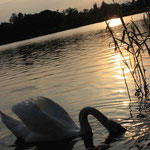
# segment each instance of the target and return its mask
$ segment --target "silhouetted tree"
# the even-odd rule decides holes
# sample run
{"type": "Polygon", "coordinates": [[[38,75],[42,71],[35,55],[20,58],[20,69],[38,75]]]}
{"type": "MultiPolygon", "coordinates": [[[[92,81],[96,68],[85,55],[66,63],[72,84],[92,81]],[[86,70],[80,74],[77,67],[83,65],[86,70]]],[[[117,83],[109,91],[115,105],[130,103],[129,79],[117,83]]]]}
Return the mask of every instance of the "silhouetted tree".
{"type": "Polygon", "coordinates": [[[17,17],[16,13],[13,13],[9,20],[10,23],[14,24],[17,18],[17,17]]]}
{"type": "Polygon", "coordinates": [[[97,3],[95,3],[94,5],[93,3],[93,8],[94,10],[98,9],[97,3]]]}
{"type": "Polygon", "coordinates": [[[123,16],[130,15],[132,14],[149,10],[150,6],[150,0],[132,0],[132,2],[128,2],[121,4],[121,5],[114,2],[113,4],[109,4],[103,1],[100,7],[96,4],[98,3],[94,3],[92,8],[88,10],[89,9],[84,9],[83,11],[79,11],[75,8],[69,8],[61,12],[57,11],[45,10],[39,13],[31,14],[22,14],[21,12],[17,14],[13,13],[9,20],[9,23],[1,23],[0,26],[0,45],[3,44],[34,37],[43,35],[60,31],[89,24],[102,21],[110,18],[119,16],[120,11],[121,11],[123,16]]]}

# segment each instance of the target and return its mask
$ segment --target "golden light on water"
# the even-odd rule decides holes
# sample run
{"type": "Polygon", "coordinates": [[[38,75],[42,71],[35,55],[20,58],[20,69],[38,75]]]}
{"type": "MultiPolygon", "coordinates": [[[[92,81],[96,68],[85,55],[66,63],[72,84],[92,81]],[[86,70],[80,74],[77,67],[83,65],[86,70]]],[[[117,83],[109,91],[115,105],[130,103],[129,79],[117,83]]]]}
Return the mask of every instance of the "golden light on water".
{"type": "MultiPolygon", "coordinates": [[[[130,73],[129,69],[128,68],[124,68],[124,73],[127,74],[125,73],[130,73]]],[[[118,74],[122,74],[122,70],[118,70],[117,72],[118,74]]]]}
{"type": "MultiPolygon", "coordinates": [[[[123,80],[125,78],[121,75],[114,75],[115,78],[123,80]]],[[[127,79],[129,77],[124,77],[127,79]]]]}
{"type": "Polygon", "coordinates": [[[115,18],[117,19],[113,19],[106,21],[108,22],[110,27],[113,27],[121,25],[121,21],[120,18],[115,18]]]}
{"type": "Polygon", "coordinates": [[[128,99],[127,101],[123,101],[122,104],[125,106],[129,106],[130,102],[128,99]]]}
{"type": "Polygon", "coordinates": [[[125,78],[127,79],[129,76],[128,75],[130,72],[130,70],[124,65],[123,60],[129,61],[130,57],[126,55],[126,56],[123,57],[119,54],[115,54],[117,55],[114,55],[111,57],[109,62],[111,63],[115,63],[114,64],[113,70],[115,70],[116,74],[112,76],[118,79],[122,79],[121,80],[125,78]],[[123,76],[123,71],[126,75],[127,76],[123,76]]]}
{"type": "Polygon", "coordinates": [[[117,54],[113,56],[112,55],[111,59],[116,62],[120,62],[122,59],[122,57],[118,54],[117,54]]]}

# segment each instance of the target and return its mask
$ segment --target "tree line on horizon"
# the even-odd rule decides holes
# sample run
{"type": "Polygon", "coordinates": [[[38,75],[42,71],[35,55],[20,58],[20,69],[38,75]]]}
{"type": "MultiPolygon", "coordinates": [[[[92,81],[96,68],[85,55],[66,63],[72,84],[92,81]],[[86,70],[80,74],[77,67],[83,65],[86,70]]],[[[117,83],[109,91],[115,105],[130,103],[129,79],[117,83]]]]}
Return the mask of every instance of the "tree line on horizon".
{"type": "Polygon", "coordinates": [[[74,8],[69,8],[61,12],[57,11],[45,10],[39,13],[31,14],[22,14],[21,12],[17,14],[13,13],[9,20],[9,22],[5,22],[0,24],[0,45],[1,45],[13,42],[27,39],[39,36],[57,32],[82,26],[86,25],[103,21],[112,18],[119,17],[119,15],[125,16],[147,11],[149,10],[150,4],[149,0],[132,0],[132,2],[127,2],[122,4],[114,3],[109,4],[103,1],[101,5],[99,7],[96,2],[91,9],[83,9],[82,11],[78,11],[78,9],[74,8]]]}

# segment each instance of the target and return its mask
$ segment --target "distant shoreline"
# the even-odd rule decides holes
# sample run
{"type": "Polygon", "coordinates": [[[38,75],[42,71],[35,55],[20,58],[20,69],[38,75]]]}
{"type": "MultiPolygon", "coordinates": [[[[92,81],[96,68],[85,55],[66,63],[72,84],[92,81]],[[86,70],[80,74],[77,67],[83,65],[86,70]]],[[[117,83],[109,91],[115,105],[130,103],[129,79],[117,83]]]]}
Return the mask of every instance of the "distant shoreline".
{"type": "Polygon", "coordinates": [[[69,8],[65,10],[62,12],[57,11],[45,10],[39,13],[33,14],[21,14],[23,13],[13,14],[10,18],[9,23],[5,22],[0,24],[0,45],[3,45],[19,41],[21,41],[46,35],[63,31],[70,29],[72,29],[95,23],[102,22],[109,19],[114,18],[116,18],[120,16],[118,9],[118,8],[122,8],[121,9],[122,16],[127,16],[136,14],[148,11],[150,6],[149,2],[148,0],[142,1],[144,4],[147,3],[147,7],[144,7],[144,5],[140,4],[141,2],[137,0],[138,1],[134,4],[130,3],[130,4],[126,3],[122,4],[121,5],[116,3],[112,4],[108,4],[104,2],[102,4],[99,8],[96,3],[92,6],[94,7],[89,10],[87,9],[83,9],[85,10],[79,12],[76,8],[69,8]]]}

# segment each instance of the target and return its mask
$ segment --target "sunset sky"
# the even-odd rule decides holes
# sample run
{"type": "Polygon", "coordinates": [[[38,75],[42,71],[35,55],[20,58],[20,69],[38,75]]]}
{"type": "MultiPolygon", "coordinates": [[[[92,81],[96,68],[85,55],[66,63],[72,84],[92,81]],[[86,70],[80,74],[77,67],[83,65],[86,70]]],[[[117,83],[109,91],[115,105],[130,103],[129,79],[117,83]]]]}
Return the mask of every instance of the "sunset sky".
{"type": "MultiPolygon", "coordinates": [[[[60,11],[64,9],[66,9],[70,7],[72,8],[76,8],[80,10],[84,9],[85,8],[92,8],[92,7],[95,2],[99,5],[101,4],[102,0],[0,0],[0,22],[8,22],[9,19],[12,13],[18,13],[20,12],[28,14],[29,13],[34,13],[39,12],[46,9],[55,10],[59,9],[60,11]]],[[[126,0],[116,0],[116,2],[122,3],[128,1],[126,0]]],[[[113,1],[111,0],[105,0],[106,3],[110,3],[113,1]]],[[[127,0],[130,1],[132,0],[127,0]]]]}

